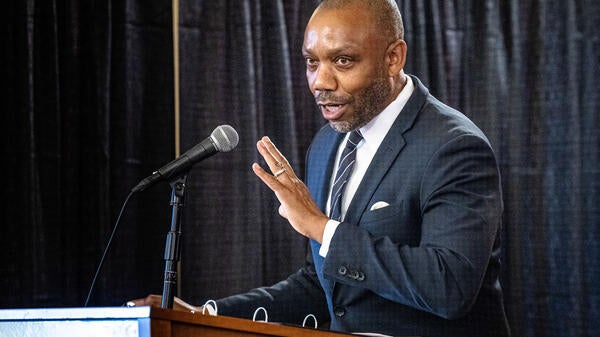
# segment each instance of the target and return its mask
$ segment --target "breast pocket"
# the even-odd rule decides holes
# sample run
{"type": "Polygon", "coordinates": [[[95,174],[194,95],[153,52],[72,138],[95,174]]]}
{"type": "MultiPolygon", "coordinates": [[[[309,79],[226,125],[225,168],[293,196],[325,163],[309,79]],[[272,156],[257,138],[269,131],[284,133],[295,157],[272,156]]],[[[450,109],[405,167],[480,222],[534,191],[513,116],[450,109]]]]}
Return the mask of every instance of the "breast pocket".
{"type": "Polygon", "coordinates": [[[373,236],[377,238],[382,237],[389,237],[393,242],[400,243],[404,243],[408,244],[414,242],[416,238],[414,237],[415,229],[413,221],[411,218],[409,210],[406,209],[404,202],[393,204],[384,207],[371,210],[372,204],[360,219],[359,226],[367,231],[373,236]]]}

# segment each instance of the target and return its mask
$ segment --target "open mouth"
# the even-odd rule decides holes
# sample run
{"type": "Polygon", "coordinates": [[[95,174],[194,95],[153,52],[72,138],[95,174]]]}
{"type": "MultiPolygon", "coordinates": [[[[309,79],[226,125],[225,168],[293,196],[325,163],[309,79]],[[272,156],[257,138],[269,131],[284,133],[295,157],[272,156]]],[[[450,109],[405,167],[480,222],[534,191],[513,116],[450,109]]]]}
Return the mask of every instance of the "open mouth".
{"type": "Polygon", "coordinates": [[[322,108],[330,110],[334,110],[339,109],[345,105],[343,104],[322,104],[321,107],[322,108]]]}
{"type": "Polygon", "coordinates": [[[324,118],[328,120],[334,120],[339,119],[344,113],[344,109],[345,111],[346,104],[331,103],[326,103],[328,104],[319,104],[320,107],[324,118]]]}

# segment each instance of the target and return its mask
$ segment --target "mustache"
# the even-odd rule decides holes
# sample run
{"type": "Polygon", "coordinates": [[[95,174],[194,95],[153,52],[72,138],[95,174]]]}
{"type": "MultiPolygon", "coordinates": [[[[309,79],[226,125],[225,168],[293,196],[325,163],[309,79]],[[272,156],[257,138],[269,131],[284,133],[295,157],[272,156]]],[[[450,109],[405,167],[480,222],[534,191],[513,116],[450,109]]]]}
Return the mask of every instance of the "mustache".
{"type": "Polygon", "coordinates": [[[323,92],[319,92],[314,96],[316,104],[319,105],[326,103],[333,104],[331,103],[339,104],[343,104],[347,103],[351,101],[351,97],[335,95],[335,94],[329,91],[321,91],[323,92]]]}

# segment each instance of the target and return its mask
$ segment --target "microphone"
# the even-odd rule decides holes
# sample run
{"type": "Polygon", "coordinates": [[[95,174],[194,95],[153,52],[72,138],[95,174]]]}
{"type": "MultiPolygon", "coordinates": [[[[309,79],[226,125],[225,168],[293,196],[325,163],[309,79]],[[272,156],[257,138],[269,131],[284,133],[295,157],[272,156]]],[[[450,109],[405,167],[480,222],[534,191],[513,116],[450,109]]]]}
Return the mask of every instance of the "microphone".
{"type": "Polygon", "coordinates": [[[161,181],[177,177],[191,168],[194,164],[219,152],[229,152],[237,146],[239,139],[238,134],[234,128],[228,125],[222,125],[215,128],[211,135],[199,143],[177,158],[156,171],[141,181],[131,190],[133,193],[142,191],[155,184],[161,181]]]}

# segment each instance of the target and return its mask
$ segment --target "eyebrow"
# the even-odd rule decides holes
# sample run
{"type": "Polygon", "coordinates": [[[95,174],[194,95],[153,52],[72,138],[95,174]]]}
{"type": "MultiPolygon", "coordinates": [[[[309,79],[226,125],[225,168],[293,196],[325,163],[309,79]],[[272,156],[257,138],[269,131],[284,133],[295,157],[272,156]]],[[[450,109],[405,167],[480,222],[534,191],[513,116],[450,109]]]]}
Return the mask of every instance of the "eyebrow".
{"type": "MultiPolygon", "coordinates": [[[[344,46],[336,48],[327,51],[327,55],[328,57],[335,56],[342,54],[347,54],[352,55],[356,53],[356,47],[354,46],[344,46]]],[[[302,50],[302,54],[305,55],[309,54],[313,54],[310,50],[306,49],[303,45],[302,50]]]]}

